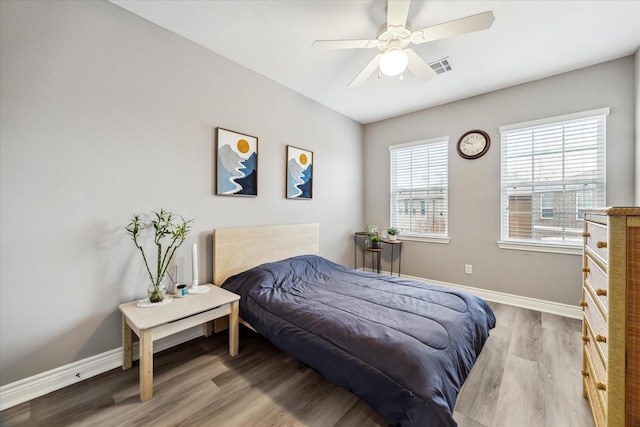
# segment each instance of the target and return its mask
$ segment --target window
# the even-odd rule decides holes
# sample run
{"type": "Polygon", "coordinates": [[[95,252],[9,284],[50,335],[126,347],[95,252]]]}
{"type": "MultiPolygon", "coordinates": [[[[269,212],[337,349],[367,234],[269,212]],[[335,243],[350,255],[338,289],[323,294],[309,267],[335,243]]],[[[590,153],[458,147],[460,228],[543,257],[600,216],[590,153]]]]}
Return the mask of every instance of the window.
{"type": "Polygon", "coordinates": [[[554,215],[553,208],[554,210],[554,194],[541,194],[540,209],[540,218],[547,218],[552,219],[554,215]]]}
{"type": "Polygon", "coordinates": [[[391,225],[399,228],[404,237],[448,238],[448,137],[427,140],[393,146],[389,147],[390,153],[390,170],[391,194],[390,199],[391,225]]]}
{"type": "Polygon", "coordinates": [[[502,204],[501,215],[503,247],[514,247],[508,244],[540,245],[558,248],[582,245],[583,209],[605,206],[605,160],[606,116],[609,112],[608,108],[595,110],[531,122],[500,127],[502,147],[502,204]]]}
{"type": "Polygon", "coordinates": [[[584,191],[576,194],[576,219],[580,220],[584,220],[584,209],[586,209],[594,206],[593,203],[593,191],[584,191]]]}

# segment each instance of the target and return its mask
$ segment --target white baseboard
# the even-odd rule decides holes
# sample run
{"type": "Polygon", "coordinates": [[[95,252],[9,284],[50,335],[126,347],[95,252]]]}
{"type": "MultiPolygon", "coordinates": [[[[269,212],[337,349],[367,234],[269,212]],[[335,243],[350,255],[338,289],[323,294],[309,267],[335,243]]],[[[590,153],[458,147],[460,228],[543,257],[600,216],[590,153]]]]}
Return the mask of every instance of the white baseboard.
{"type": "Polygon", "coordinates": [[[582,319],[582,311],[580,307],[555,302],[520,296],[489,290],[471,287],[444,282],[403,275],[402,277],[414,280],[437,284],[466,292],[484,299],[490,301],[514,306],[576,319],[582,319]]]}
{"type": "MultiPolygon", "coordinates": [[[[548,313],[576,319],[582,319],[582,311],[580,307],[560,303],[521,296],[483,289],[417,277],[402,274],[402,278],[436,284],[460,290],[484,299],[490,301],[519,307],[548,313]]],[[[381,274],[391,274],[387,271],[382,271],[381,274]]],[[[365,271],[372,271],[369,268],[365,271]]]]}
{"type": "MultiPolygon", "coordinates": [[[[122,366],[122,347],[39,374],[0,387],[0,411],[17,405],[83,380],[122,366]]],[[[412,276],[402,275],[403,278],[432,283],[460,290],[482,298],[486,300],[577,319],[582,319],[582,312],[580,307],[548,301],[466,286],[420,278],[412,276]]],[[[154,345],[154,353],[158,352],[203,335],[202,327],[195,327],[159,341],[154,345]]],[[[137,341],[133,349],[134,359],[138,358],[137,341]]]]}
{"type": "MultiPolygon", "coordinates": [[[[62,388],[122,366],[122,347],[115,349],[35,375],[0,387],[0,411],[4,410],[62,388]]],[[[203,327],[195,327],[154,342],[154,353],[156,353],[203,335],[203,327]]],[[[134,360],[139,359],[138,342],[134,342],[132,350],[134,360]]]]}

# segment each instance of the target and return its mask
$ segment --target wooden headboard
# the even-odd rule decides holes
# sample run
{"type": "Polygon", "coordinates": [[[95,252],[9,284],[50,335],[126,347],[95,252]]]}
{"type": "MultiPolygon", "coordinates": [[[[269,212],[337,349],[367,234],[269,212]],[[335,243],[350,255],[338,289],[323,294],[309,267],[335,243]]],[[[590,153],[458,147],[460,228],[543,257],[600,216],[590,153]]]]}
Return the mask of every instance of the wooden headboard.
{"type": "Polygon", "coordinates": [[[276,261],[299,255],[314,254],[319,254],[319,223],[302,224],[267,226],[215,229],[213,233],[213,258],[214,284],[220,286],[228,277],[264,263],[276,261]]]}

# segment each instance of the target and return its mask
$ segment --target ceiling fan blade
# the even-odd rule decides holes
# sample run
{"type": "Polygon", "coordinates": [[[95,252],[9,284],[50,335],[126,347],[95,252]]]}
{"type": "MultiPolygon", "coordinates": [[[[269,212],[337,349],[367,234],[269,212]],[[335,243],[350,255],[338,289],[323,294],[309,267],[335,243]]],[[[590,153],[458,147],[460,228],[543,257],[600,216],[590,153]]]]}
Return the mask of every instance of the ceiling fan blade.
{"type": "Polygon", "coordinates": [[[408,14],[410,4],[410,0],[388,0],[387,11],[387,26],[405,26],[408,14]]]}
{"type": "Polygon", "coordinates": [[[371,48],[378,47],[380,41],[376,40],[317,40],[312,43],[312,46],[317,47],[331,49],[340,49],[363,48],[371,48]]]}
{"type": "Polygon", "coordinates": [[[348,86],[350,88],[355,88],[359,86],[378,68],[380,60],[383,54],[377,54],[367,65],[354,79],[348,86]]]}
{"type": "Polygon", "coordinates": [[[437,73],[421,58],[411,49],[404,49],[408,57],[408,66],[409,70],[421,80],[429,80],[436,77],[437,73]]]}
{"type": "Polygon", "coordinates": [[[490,28],[495,18],[492,11],[482,13],[451,21],[430,27],[422,30],[414,31],[411,36],[411,43],[418,44],[433,41],[472,32],[484,30],[490,28]]]}

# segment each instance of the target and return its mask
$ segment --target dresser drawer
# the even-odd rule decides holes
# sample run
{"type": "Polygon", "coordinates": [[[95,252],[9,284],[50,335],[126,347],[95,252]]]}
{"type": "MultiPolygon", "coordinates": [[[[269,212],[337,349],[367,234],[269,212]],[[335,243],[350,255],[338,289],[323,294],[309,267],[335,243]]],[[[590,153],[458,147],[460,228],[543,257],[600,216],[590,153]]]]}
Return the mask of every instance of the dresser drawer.
{"type": "Polygon", "coordinates": [[[603,309],[608,313],[608,297],[609,287],[607,274],[599,267],[588,254],[585,258],[586,267],[585,265],[586,280],[596,297],[602,305],[603,309]]]}
{"type": "MultiPolygon", "coordinates": [[[[607,375],[606,364],[600,352],[598,351],[596,342],[594,338],[595,336],[587,320],[585,322],[586,326],[585,331],[585,336],[583,334],[584,350],[588,355],[593,372],[592,379],[596,384],[599,382],[603,384],[607,384],[607,375]]],[[[606,403],[607,397],[606,389],[603,392],[603,398],[606,403]]]]}
{"type": "Polygon", "coordinates": [[[608,357],[608,341],[607,337],[608,333],[607,322],[603,317],[592,297],[590,292],[586,286],[583,290],[583,313],[585,320],[589,325],[596,341],[605,357],[608,357]]]}
{"type": "Polygon", "coordinates": [[[601,224],[586,221],[585,224],[585,245],[606,264],[608,261],[608,256],[607,227],[601,224]]]}
{"type": "MultiPolygon", "coordinates": [[[[583,373],[583,379],[584,387],[587,392],[587,397],[590,403],[596,426],[601,427],[606,426],[606,418],[607,420],[605,409],[602,402],[599,397],[599,392],[593,377],[593,372],[590,363],[587,363],[587,371],[583,373]]],[[[590,361],[585,349],[584,357],[587,362],[590,361]]]]}

